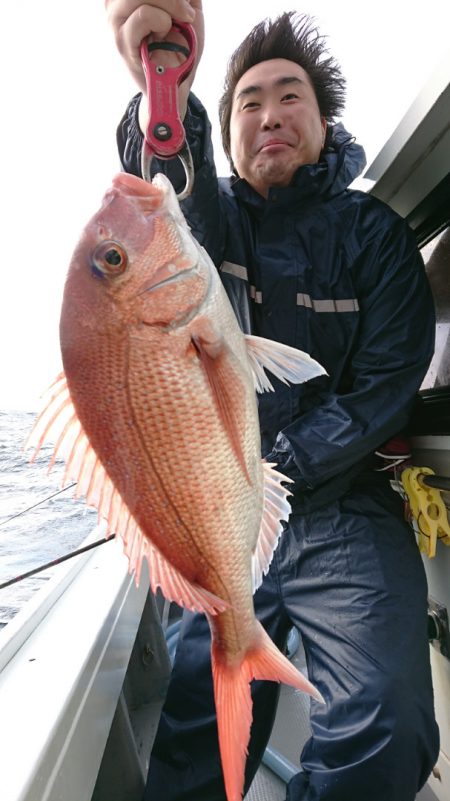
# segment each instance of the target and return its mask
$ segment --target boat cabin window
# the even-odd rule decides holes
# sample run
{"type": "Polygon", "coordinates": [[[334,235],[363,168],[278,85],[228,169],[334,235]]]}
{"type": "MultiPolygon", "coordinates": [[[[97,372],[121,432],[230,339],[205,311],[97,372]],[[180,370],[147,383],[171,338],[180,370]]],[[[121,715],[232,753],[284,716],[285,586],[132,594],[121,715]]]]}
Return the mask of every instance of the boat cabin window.
{"type": "Polygon", "coordinates": [[[427,374],[422,385],[422,390],[429,390],[441,387],[450,387],[450,229],[448,226],[421,249],[425,264],[427,274],[432,290],[436,312],[436,338],[435,353],[427,374]]]}

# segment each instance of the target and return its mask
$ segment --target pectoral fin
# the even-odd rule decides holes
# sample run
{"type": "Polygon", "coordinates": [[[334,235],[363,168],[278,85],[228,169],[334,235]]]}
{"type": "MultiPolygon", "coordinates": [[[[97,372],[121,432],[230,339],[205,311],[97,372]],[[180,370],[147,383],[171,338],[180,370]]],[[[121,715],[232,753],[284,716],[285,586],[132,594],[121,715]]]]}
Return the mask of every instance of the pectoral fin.
{"type": "Polygon", "coordinates": [[[229,438],[233,450],[237,458],[248,483],[251,483],[246,464],[241,442],[242,433],[239,429],[239,404],[243,403],[245,395],[245,388],[236,370],[230,369],[231,354],[226,343],[210,342],[201,336],[195,336],[192,340],[197,351],[208,381],[217,410],[218,415],[229,438]]]}
{"type": "Polygon", "coordinates": [[[268,370],[284,383],[291,383],[296,384],[305,382],[320,375],[327,375],[324,368],[307,354],[302,351],[279,342],[251,335],[245,335],[248,353],[254,375],[256,391],[273,391],[273,387],[265,371],[268,370]]]}

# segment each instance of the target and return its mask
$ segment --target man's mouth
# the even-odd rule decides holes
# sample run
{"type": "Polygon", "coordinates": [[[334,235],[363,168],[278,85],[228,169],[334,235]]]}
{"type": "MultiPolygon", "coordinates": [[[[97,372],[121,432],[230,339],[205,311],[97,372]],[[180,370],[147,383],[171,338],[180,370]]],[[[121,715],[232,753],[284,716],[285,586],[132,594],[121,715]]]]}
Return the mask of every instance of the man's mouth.
{"type": "Polygon", "coordinates": [[[273,139],[265,141],[261,144],[259,148],[259,152],[266,151],[266,152],[271,150],[275,151],[281,149],[292,146],[286,141],[279,139],[273,139]]]}

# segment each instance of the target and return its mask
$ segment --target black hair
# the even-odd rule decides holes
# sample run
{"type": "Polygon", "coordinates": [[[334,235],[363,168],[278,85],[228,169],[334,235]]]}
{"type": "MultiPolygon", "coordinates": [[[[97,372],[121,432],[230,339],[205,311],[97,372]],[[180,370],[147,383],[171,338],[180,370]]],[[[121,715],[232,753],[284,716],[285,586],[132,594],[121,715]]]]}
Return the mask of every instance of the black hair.
{"type": "Polygon", "coordinates": [[[304,69],[308,75],[315,92],[321,116],[330,122],[343,111],[345,103],[345,90],[346,82],[338,62],[329,54],[324,36],[320,34],[312,18],[307,15],[291,11],[282,14],[274,20],[266,19],[256,25],[231,56],[228,64],[223,93],[219,103],[219,115],[223,146],[230,163],[230,122],[234,90],[239,80],[250,68],[263,61],[279,58],[287,59],[296,63],[304,69]]]}

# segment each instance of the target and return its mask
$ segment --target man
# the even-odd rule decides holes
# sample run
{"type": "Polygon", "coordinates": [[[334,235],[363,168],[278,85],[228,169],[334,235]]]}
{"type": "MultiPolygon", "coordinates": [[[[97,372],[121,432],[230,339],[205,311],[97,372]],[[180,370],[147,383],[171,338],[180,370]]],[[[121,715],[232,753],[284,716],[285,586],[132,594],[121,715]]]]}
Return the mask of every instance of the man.
{"type": "MultiPolygon", "coordinates": [[[[432,301],[414,238],[404,221],[378,200],[346,188],[365,165],[363,151],[334,119],[343,108],[345,81],[310,20],[290,13],[255,27],[230,60],[220,111],[223,142],[233,170],[232,178],[216,180],[207,115],[190,91],[193,75],[180,87],[180,103],[196,172],[193,193],[182,205],[193,232],[217,265],[243,329],[302,348],[323,364],[329,375],[302,386],[276,385],[276,392],[259,397],[262,452],[294,481],[293,512],[264,583],[255,595],[256,614],[281,649],[292,624],[301,632],[310,678],[326,698],[325,706],[311,702],[311,736],[301,755],[302,770],[288,786],[288,801],[412,801],[430,773],[438,753],[427,639],[427,586],[412,529],[403,521],[401,500],[391,489],[386,473],[375,472],[373,452],[407,425],[410,409],[433,352],[434,320],[432,301]]],[[[211,687],[208,626],[202,616],[187,616],[151,761],[145,798],[160,801],[225,801],[220,764],[211,687]]],[[[201,1],[157,0],[155,6],[141,5],[140,0],[106,0],[118,45],[140,88],[145,90],[138,45],[146,34],[162,40],[169,34],[172,18],[193,22],[203,48],[203,22],[201,1]]],[[[246,777],[247,790],[266,747],[276,707],[278,688],[269,682],[253,683],[254,715],[246,777]]],[[[139,175],[145,106],[138,94],[131,102],[117,132],[123,168],[139,175]]],[[[160,163],[176,185],[184,179],[174,164],[160,163]]]]}

